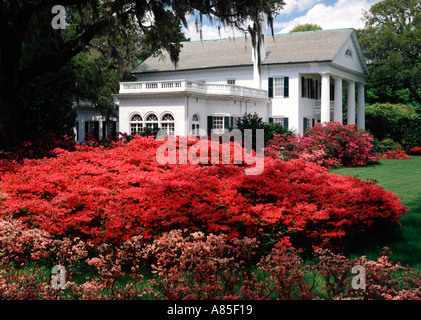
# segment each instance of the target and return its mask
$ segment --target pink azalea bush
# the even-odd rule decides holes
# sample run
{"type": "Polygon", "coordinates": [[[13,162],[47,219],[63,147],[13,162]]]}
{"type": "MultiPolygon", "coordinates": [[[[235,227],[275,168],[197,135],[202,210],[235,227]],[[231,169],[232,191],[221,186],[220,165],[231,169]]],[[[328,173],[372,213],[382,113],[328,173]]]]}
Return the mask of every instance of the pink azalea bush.
{"type": "Polygon", "coordinates": [[[174,230],[164,234],[149,244],[145,244],[140,237],[135,236],[118,246],[103,244],[98,246],[91,243],[83,243],[65,238],[52,240],[49,234],[29,228],[17,221],[2,219],[0,223],[1,230],[0,266],[0,299],[7,299],[176,299],[371,299],[380,300],[421,299],[421,273],[391,261],[390,254],[386,249],[375,262],[362,257],[351,259],[327,249],[315,249],[313,263],[305,263],[295,249],[281,245],[276,246],[267,254],[256,256],[260,245],[254,238],[230,239],[222,234],[217,235],[198,232],[191,233],[186,230],[174,230]],[[51,284],[51,267],[59,263],[67,268],[65,288],[54,289],[51,284]],[[353,290],[351,268],[357,264],[366,268],[366,288],[362,290],[353,290]],[[36,254],[23,253],[19,248],[23,244],[30,244],[36,254]],[[19,258],[19,266],[4,253],[9,253],[19,258]],[[44,257],[50,257],[51,261],[40,259],[40,254],[44,257]]]}
{"type": "Polygon", "coordinates": [[[342,125],[341,123],[333,121],[325,124],[317,124],[305,132],[305,136],[296,135],[296,136],[277,135],[267,144],[264,155],[276,158],[280,158],[284,160],[296,159],[300,159],[320,165],[329,168],[334,167],[345,166],[350,167],[367,165],[378,161],[373,151],[373,138],[368,134],[357,128],[357,125],[342,125]]]}

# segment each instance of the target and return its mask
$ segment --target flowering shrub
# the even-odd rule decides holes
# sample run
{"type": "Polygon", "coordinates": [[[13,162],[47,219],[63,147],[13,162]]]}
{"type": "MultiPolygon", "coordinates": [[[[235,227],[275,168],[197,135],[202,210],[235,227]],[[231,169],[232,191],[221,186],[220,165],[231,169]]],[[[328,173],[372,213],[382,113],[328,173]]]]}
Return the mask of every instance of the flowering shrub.
{"type": "Polygon", "coordinates": [[[18,146],[14,152],[0,152],[0,158],[5,159],[11,161],[17,161],[21,162],[24,159],[37,159],[45,157],[50,157],[55,155],[54,150],[58,148],[66,150],[73,151],[76,149],[76,142],[72,137],[65,135],[64,136],[55,134],[54,132],[45,132],[42,136],[34,138],[32,141],[24,141],[18,146]]]}
{"type": "Polygon", "coordinates": [[[399,149],[396,151],[387,151],[379,154],[379,158],[386,159],[408,159],[413,158],[409,155],[408,155],[403,151],[399,149]]]}
{"type": "Polygon", "coordinates": [[[274,137],[267,145],[265,152],[266,156],[279,157],[284,160],[295,159],[301,159],[319,164],[328,168],[340,166],[354,167],[355,166],[361,166],[378,161],[373,152],[373,138],[367,133],[362,132],[354,125],[343,125],[338,122],[330,122],[326,124],[317,124],[313,127],[306,130],[306,136],[292,136],[274,135],[274,137]]]}
{"type": "Polygon", "coordinates": [[[53,240],[46,232],[28,228],[17,220],[0,220],[2,243],[0,250],[0,299],[7,299],[212,299],[421,299],[421,273],[390,261],[390,253],[386,251],[375,261],[368,260],[364,257],[349,259],[328,249],[317,249],[312,263],[304,262],[292,247],[274,246],[270,253],[260,257],[256,255],[260,245],[256,239],[248,238],[230,240],[228,236],[175,230],[163,234],[148,245],[144,244],[141,237],[135,236],[119,245],[83,243],[66,238],[53,240]],[[49,263],[35,255],[20,255],[20,262],[30,265],[23,270],[6,256],[13,241],[20,243],[45,243],[35,250],[52,259],[49,263]],[[56,291],[51,285],[51,267],[58,263],[64,265],[67,270],[65,288],[56,291]],[[358,264],[366,268],[366,290],[354,290],[351,286],[351,268],[358,264]],[[146,279],[143,275],[147,269],[154,271],[146,279]],[[12,232],[14,226],[18,231],[12,232]]]}
{"type": "Polygon", "coordinates": [[[410,150],[412,154],[419,155],[421,155],[421,147],[415,147],[410,150]]]}
{"type": "Polygon", "coordinates": [[[201,232],[186,234],[179,230],[173,230],[157,239],[148,249],[148,254],[156,259],[156,264],[152,265],[153,271],[159,278],[150,282],[160,293],[163,299],[205,299],[226,298],[230,299],[235,298],[243,275],[257,247],[256,239],[245,238],[228,241],[224,235],[211,235],[206,236],[201,232]]]}
{"type": "MultiPolygon", "coordinates": [[[[366,231],[380,223],[394,228],[399,225],[399,217],[408,212],[395,195],[372,183],[328,173],[325,168],[299,160],[284,161],[266,157],[264,171],[259,176],[245,175],[245,165],[208,165],[211,155],[207,155],[203,165],[158,164],[156,157],[157,150],[164,142],[138,136],[128,143],[118,143],[112,148],[82,146],[75,152],[59,150],[56,158],[26,161],[24,165],[17,165],[2,173],[0,201],[0,216],[18,219],[29,226],[39,228],[57,238],[69,237],[96,244],[105,243],[119,245],[135,236],[142,236],[143,241],[150,242],[163,233],[176,229],[187,229],[192,232],[225,233],[231,238],[245,237],[256,238],[269,248],[275,243],[290,244],[300,250],[320,246],[340,245],[343,237],[366,231]]],[[[207,147],[212,143],[207,140],[200,140],[207,147]]]]}

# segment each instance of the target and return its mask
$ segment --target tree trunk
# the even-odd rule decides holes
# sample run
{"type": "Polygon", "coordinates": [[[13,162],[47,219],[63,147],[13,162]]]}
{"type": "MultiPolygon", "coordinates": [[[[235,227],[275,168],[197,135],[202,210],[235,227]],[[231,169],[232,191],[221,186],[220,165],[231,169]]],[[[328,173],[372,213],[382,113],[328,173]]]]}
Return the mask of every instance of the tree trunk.
{"type": "Polygon", "coordinates": [[[7,36],[3,36],[0,42],[0,150],[9,151],[15,147],[18,141],[18,124],[17,119],[19,104],[19,97],[18,93],[19,87],[19,62],[21,54],[21,48],[19,43],[20,39],[12,34],[8,34],[7,36]]]}

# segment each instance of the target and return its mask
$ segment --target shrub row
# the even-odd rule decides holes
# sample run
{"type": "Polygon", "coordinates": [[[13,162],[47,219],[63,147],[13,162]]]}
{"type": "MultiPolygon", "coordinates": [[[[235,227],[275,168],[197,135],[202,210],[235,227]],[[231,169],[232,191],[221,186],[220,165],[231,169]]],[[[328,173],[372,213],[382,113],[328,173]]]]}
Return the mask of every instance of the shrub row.
{"type": "MultiPolygon", "coordinates": [[[[98,244],[105,243],[119,244],[134,236],[141,235],[145,241],[151,241],[163,233],[176,229],[187,229],[193,232],[224,233],[232,238],[245,237],[256,238],[269,248],[276,243],[292,245],[300,250],[323,246],[339,246],[345,236],[363,233],[379,224],[392,229],[400,225],[398,219],[408,212],[394,193],[386,191],[372,182],[328,173],[326,169],[315,164],[297,160],[285,161],[268,157],[264,158],[264,171],[259,175],[245,175],[245,165],[208,165],[211,155],[205,155],[207,162],[201,165],[187,164],[159,164],[156,159],[157,149],[164,143],[150,138],[138,137],[127,143],[118,143],[112,148],[82,146],[75,152],[57,150],[57,158],[28,160],[22,165],[11,165],[4,169],[0,183],[0,216],[11,217],[22,221],[27,225],[47,232],[56,238],[73,237],[98,244]]],[[[189,148],[202,144],[203,148],[210,148],[211,141],[190,142],[189,148]]]]}
{"type": "Polygon", "coordinates": [[[247,238],[230,240],[223,234],[218,235],[176,230],[165,233],[149,244],[145,244],[140,236],[125,240],[120,246],[82,242],[77,239],[64,238],[59,241],[44,231],[32,229],[13,219],[0,219],[0,267],[0,299],[205,299],[384,299],[421,299],[421,275],[410,268],[393,263],[390,259],[390,253],[385,250],[375,262],[364,258],[348,259],[327,249],[315,249],[312,263],[305,263],[292,247],[276,246],[267,254],[260,257],[255,255],[259,245],[256,239],[247,238]],[[66,272],[66,283],[60,282],[61,289],[53,289],[51,281],[51,267],[57,264],[64,265],[66,272]],[[355,265],[364,266],[366,273],[366,286],[364,290],[352,288],[352,280],[355,275],[350,272],[355,265]]]}

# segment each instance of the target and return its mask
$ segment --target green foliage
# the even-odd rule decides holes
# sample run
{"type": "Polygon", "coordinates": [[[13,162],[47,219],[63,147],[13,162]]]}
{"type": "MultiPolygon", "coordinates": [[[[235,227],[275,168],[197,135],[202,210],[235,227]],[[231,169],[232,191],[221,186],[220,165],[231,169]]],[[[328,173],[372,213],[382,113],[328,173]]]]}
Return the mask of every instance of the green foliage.
{"type": "Polygon", "coordinates": [[[401,144],[404,150],[408,151],[410,149],[421,145],[421,116],[416,111],[416,107],[409,105],[385,103],[377,103],[366,106],[366,129],[370,131],[378,140],[391,139],[401,144]]]}
{"type": "MultiPolygon", "coordinates": [[[[51,132],[61,135],[73,135],[72,129],[76,118],[75,112],[72,109],[73,96],[72,89],[72,71],[69,65],[67,64],[55,72],[50,71],[38,76],[31,81],[20,87],[19,93],[21,104],[19,108],[20,117],[18,127],[20,140],[32,140],[40,138],[46,132],[51,132]]],[[[62,37],[54,31],[51,27],[50,21],[51,13],[44,10],[34,14],[31,20],[29,21],[31,32],[26,33],[22,47],[22,51],[21,66],[24,67],[32,61],[46,54],[57,51],[59,46],[63,43],[62,37]]]]}
{"type": "Polygon", "coordinates": [[[312,24],[308,23],[306,24],[298,25],[289,31],[290,32],[304,32],[308,31],[323,30],[322,27],[316,24],[312,24]]]}
{"type": "Polygon", "coordinates": [[[396,151],[403,148],[402,147],[398,142],[397,142],[389,138],[387,138],[379,142],[379,152],[396,151]]]}
{"type": "Polygon", "coordinates": [[[367,99],[368,103],[379,102],[404,103],[416,103],[421,104],[421,43],[421,2],[417,0],[402,1],[396,0],[384,0],[371,6],[370,10],[364,14],[365,28],[358,31],[358,38],[369,68],[370,74],[367,87],[367,99]]]}
{"type": "MultiPolygon", "coordinates": [[[[265,145],[273,138],[274,134],[289,135],[293,135],[293,132],[289,130],[281,125],[276,123],[269,123],[263,122],[262,118],[256,113],[253,114],[249,113],[245,113],[242,118],[237,121],[235,128],[237,128],[241,131],[244,137],[244,129],[253,129],[253,137],[257,136],[256,135],[256,129],[264,129],[264,141],[265,145]]],[[[253,139],[253,149],[256,150],[256,144],[253,139]]]]}

